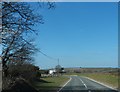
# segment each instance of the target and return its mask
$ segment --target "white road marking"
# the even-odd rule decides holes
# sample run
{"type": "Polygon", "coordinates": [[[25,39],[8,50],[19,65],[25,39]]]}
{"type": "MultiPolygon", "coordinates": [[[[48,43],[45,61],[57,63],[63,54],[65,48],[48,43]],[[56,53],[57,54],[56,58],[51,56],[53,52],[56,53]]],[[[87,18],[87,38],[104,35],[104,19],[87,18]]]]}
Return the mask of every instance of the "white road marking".
{"type": "Polygon", "coordinates": [[[60,89],[56,92],[59,92],[70,82],[72,78],[70,76],[70,78],[60,89]]]}
{"type": "Polygon", "coordinates": [[[88,85],[84,84],[85,88],[87,88],[87,86],[88,85]]]}
{"type": "Polygon", "coordinates": [[[92,92],[90,90],[87,92],[92,92]]]}
{"type": "Polygon", "coordinates": [[[83,81],[82,79],[79,80],[82,82],[85,87],[86,89],[87,87],[87,86],[83,81]]]}

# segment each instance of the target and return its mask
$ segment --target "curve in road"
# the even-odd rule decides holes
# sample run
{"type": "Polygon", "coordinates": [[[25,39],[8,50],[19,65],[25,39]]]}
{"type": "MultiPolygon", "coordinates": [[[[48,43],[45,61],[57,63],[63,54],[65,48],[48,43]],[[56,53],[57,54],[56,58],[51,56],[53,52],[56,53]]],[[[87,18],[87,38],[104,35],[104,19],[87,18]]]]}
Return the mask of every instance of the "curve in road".
{"type": "Polygon", "coordinates": [[[68,83],[64,85],[63,88],[62,88],[57,92],[118,92],[118,91],[111,89],[105,86],[95,82],[89,79],[84,77],[75,76],[71,76],[70,75],[71,79],[69,82],[66,82],[68,83]]]}

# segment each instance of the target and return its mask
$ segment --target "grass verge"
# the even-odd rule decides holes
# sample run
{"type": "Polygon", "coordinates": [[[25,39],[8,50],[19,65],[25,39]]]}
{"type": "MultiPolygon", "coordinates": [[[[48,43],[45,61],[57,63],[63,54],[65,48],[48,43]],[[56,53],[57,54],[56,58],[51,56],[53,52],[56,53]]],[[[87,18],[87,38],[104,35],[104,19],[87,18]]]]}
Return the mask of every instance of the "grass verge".
{"type": "Polygon", "coordinates": [[[118,76],[117,76],[110,74],[106,73],[108,74],[100,73],[93,73],[95,74],[91,73],[93,74],[89,73],[84,73],[86,74],[79,74],[79,76],[85,76],[93,79],[100,82],[105,84],[114,88],[118,88],[118,76]]]}
{"type": "Polygon", "coordinates": [[[44,91],[48,92],[50,91],[53,92],[53,91],[57,92],[55,91],[62,87],[62,85],[64,85],[69,79],[69,78],[64,76],[60,76],[58,77],[50,77],[40,78],[40,81],[38,81],[34,82],[34,87],[40,92],[46,92],[44,91]]]}

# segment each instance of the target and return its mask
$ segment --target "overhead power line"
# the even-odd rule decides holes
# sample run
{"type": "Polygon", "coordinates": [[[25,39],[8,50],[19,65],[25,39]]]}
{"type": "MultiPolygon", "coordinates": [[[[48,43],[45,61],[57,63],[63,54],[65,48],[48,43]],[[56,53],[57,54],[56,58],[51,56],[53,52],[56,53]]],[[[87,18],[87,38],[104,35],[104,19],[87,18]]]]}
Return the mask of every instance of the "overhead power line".
{"type": "Polygon", "coordinates": [[[41,54],[50,59],[55,60],[59,60],[56,58],[52,58],[54,57],[49,56],[41,51],[39,51],[41,54]]]}

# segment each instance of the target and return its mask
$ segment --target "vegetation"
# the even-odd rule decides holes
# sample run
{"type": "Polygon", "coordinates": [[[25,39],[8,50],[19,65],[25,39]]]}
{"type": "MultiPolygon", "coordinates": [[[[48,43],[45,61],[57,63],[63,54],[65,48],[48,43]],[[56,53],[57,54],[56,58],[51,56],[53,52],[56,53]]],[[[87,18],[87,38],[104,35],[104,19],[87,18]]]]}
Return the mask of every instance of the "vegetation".
{"type": "Polygon", "coordinates": [[[53,76],[55,77],[48,77],[40,78],[40,81],[38,81],[34,82],[34,87],[38,90],[40,91],[38,92],[43,92],[41,91],[45,92],[46,90],[46,92],[51,91],[51,92],[55,91],[56,92],[56,90],[57,90],[63,86],[69,79],[70,78],[63,76],[58,76],[60,77],[53,76]]]}
{"type": "MultiPolygon", "coordinates": [[[[44,23],[43,18],[41,15],[37,14],[34,11],[30,6],[28,3],[20,2],[2,2],[2,9],[0,9],[1,12],[2,10],[2,14],[0,18],[0,21],[2,21],[0,29],[1,37],[0,37],[2,40],[0,43],[3,47],[2,49],[2,53],[0,56],[2,58],[3,76],[3,91],[15,87],[15,92],[24,92],[20,90],[22,89],[24,84],[26,88],[30,89],[30,84],[32,87],[32,83],[34,84],[35,88],[39,90],[41,92],[41,90],[56,90],[68,80],[69,78],[61,76],[57,77],[47,77],[39,79],[40,78],[40,74],[39,67],[38,67],[33,64],[34,60],[33,56],[38,50],[35,45],[34,42],[33,37],[32,39],[31,33],[37,34],[37,31],[39,30],[35,30],[33,29],[35,25],[44,23]]],[[[95,72],[101,72],[96,70],[93,72],[92,70],[88,69],[87,72],[84,68],[82,72],[81,69],[80,67],[79,70],[73,70],[73,74],[75,71],[75,74],[82,76],[86,76],[94,79],[100,81],[102,81],[116,87],[117,85],[118,78],[117,75],[112,74],[108,73],[99,73],[93,74],[95,72]],[[86,72],[86,74],[79,74],[83,72],[86,72]]],[[[54,8],[54,3],[47,2],[49,3],[45,4],[47,5],[48,9],[53,8],[54,8]]],[[[58,72],[61,72],[60,68],[62,67],[58,66],[56,68],[58,72]]],[[[45,5],[43,4],[42,4],[40,5],[45,5]]],[[[35,89],[33,88],[32,88],[33,90],[35,89]]]]}
{"type": "Polygon", "coordinates": [[[79,74],[79,76],[85,76],[91,78],[100,82],[106,84],[115,88],[118,88],[118,76],[117,75],[113,75],[109,73],[85,73],[83,74],[79,74]]]}
{"type": "MultiPolygon", "coordinates": [[[[16,83],[19,83],[20,81],[24,81],[23,83],[27,82],[29,83],[35,79],[36,79],[41,76],[40,75],[38,71],[39,71],[39,67],[35,66],[33,63],[34,61],[33,56],[38,50],[35,45],[34,42],[33,37],[32,39],[31,33],[37,34],[37,31],[39,30],[35,30],[33,29],[35,25],[39,24],[43,24],[43,18],[40,14],[36,14],[32,8],[31,7],[29,3],[21,2],[2,2],[2,9],[1,8],[0,10],[2,10],[2,17],[1,15],[0,20],[2,20],[2,24],[0,28],[0,33],[2,37],[2,40],[0,44],[2,44],[2,53],[0,56],[2,59],[3,85],[2,84],[3,91],[14,87],[11,87],[17,85],[16,83]]],[[[54,3],[47,2],[46,4],[48,8],[49,9],[54,7],[54,3]]],[[[20,92],[20,88],[18,88],[18,91],[20,92]]],[[[41,5],[39,2],[39,6],[41,5]]]]}
{"type": "MultiPolygon", "coordinates": [[[[9,64],[13,64],[16,65],[16,63],[21,62],[29,62],[33,61],[31,56],[37,51],[37,50],[34,45],[31,39],[32,38],[27,38],[25,34],[29,34],[31,31],[35,31],[31,28],[37,23],[42,23],[42,17],[40,17],[33,12],[30,8],[30,6],[24,3],[6,2],[5,1],[2,5],[2,30],[3,38],[2,42],[3,48],[2,54],[3,76],[5,77],[9,76],[8,75],[9,64]]],[[[25,63],[20,63],[23,64],[25,63]]]]}

